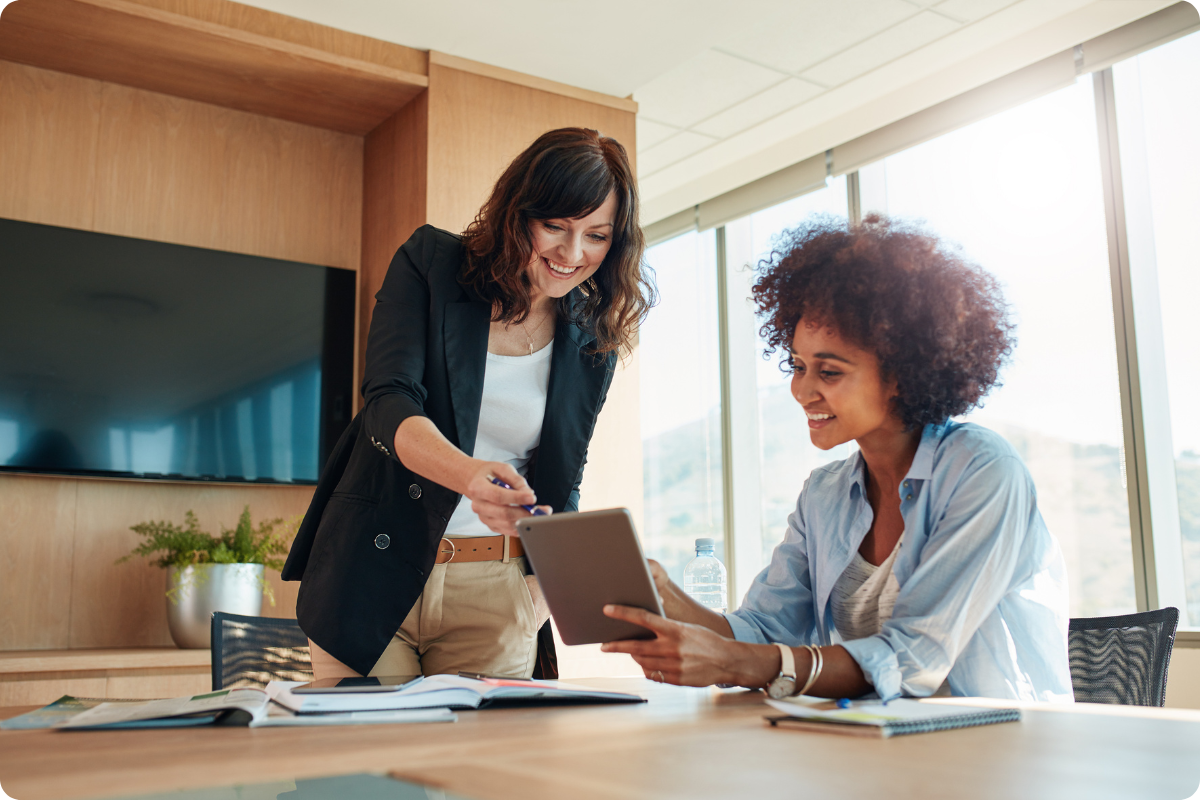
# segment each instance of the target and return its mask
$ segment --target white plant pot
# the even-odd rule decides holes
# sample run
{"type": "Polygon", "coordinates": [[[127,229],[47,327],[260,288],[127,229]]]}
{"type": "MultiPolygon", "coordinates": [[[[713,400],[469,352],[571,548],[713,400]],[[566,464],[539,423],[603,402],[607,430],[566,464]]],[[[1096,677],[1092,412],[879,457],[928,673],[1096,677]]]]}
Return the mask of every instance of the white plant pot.
{"type": "Polygon", "coordinates": [[[167,568],[167,614],[170,633],[178,647],[186,649],[209,649],[211,642],[211,614],[216,611],[251,616],[261,616],[264,564],[199,564],[181,568],[167,568]]]}

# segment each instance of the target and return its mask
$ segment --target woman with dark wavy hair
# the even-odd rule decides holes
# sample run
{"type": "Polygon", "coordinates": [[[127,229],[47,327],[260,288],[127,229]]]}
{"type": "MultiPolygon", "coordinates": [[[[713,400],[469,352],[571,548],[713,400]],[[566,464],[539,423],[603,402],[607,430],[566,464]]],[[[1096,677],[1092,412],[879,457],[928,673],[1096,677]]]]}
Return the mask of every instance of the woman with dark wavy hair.
{"type": "Polygon", "coordinates": [[[1067,702],[1073,698],[1067,656],[1067,587],[1064,561],[1038,510],[1033,482],[1018,454],[997,433],[951,419],[972,409],[993,386],[1013,345],[1006,307],[996,279],[920,229],[871,216],[860,227],[823,219],[787,233],[760,267],[754,293],[770,350],[785,349],[794,398],[805,410],[809,437],[823,451],[854,440],[859,448],[850,458],[815,469],[804,486],[782,542],[736,612],[719,615],[688,599],[657,565],[652,566],[669,620],[623,606],[608,606],[605,613],[655,630],[657,639],[608,643],[605,650],[630,653],[652,679],[687,685],[724,683],[766,688],[775,699],[803,693],[827,697],[960,695],[1067,702]]]}
{"type": "Polygon", "coordinates": [[[546,606],[536,579],[527,570],[514,522],[528,514],[576,510],[587,447],[620,354],[627,353],[655,294],[643,253],[636,186],[626,152],[618,142],[589,129],[565,128],[543,134],[507,167],[475,219],[461,236],[425,225],[396,253],[377,296],[367,346],[362,408],[327,463],[284,570],[284,579],[302,579],[297,608],[300,625],[309,638],[317,678],[470,672],[555,678],[557,672],[546,606]]]}

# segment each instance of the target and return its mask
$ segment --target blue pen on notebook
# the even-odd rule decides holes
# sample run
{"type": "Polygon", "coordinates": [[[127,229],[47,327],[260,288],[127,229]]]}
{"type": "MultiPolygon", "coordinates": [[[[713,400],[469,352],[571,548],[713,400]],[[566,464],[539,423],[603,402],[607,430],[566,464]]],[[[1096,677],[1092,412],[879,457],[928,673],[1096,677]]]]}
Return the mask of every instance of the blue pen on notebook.
{"type": "Polygon", "coordinates": [[[852,704],[850,700],[845,698],[841,698],[836,701],[837,709],[848,709],[852,707],[852,704]]]}
{"type": "MultiPolygon", "coordinates": [[[[546,515],[546,512],[531,505],[520,504],[520,507],[529,512],[535,516],[546,515]]],[[[510,489],[514,488],[502,480],[493,476],[491,478],[491,482],[505,489],[510,489]]]]}

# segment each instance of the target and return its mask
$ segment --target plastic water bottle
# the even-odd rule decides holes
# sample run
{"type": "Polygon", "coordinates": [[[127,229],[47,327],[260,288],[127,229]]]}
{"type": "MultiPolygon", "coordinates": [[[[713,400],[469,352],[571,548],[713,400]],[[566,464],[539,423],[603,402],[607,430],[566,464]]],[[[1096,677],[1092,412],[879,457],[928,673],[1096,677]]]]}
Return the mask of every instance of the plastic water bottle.
{"type": "Polygon", "coordinates": [[[696,556],[687,563],[683,575],[683,588],[688,595],[702,605],[714,611],[722,613],[727,609],[727,575],[725,566],[715,557],[715,540],[711,538],[699,538],[695,540],[696,556]]]}

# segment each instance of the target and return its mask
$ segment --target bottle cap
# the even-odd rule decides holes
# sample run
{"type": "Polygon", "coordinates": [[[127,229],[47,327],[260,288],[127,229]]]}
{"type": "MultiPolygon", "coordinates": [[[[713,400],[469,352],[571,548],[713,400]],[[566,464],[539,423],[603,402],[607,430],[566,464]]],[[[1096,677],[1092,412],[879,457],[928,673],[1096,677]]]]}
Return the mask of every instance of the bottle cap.
{"type": "Polygon", "coordinates": [[[695,546],[699,549],[711,549],[715,548],[715,538],[704,537],[695,539],[695,546]]]}

